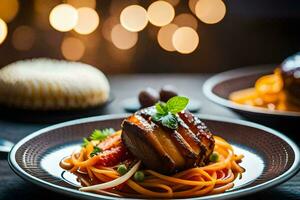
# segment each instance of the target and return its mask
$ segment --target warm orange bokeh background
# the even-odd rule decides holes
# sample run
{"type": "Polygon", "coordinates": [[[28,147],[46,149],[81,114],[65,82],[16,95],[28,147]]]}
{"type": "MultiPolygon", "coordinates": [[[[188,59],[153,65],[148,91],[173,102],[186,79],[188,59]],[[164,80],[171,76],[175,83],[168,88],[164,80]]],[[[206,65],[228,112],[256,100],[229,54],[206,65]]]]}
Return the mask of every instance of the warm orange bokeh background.
{"type": "Polygon", "coordinates": [[[217,72],[232,68],[250,65],[272,63],[279,63],[287,56],[299,50],[300,38],[298,28],[300,24],[300,4],[291,0],[285,1],[258,0],[248,1],[208,0],[171,0],[159,1],[149,0],[145,1],[129,0],[120,1],[116,0],[107,1],[99,0],[68,0],[64,1],[54,0],[0,0],[0,16],[7,25],[8,29],[7,37],[4,32],[0,32],[0,67],[17,60],[36,57],[47,57],[80,61],[95,65],[107,73],[166,72],[182,72],[186,73],[201,72],[217,72]],[[66,7],[57,12],[53,11],[64,3],[66,7]],[[125,8],[133,4],[133,8],[127,12],[125,8]]]}

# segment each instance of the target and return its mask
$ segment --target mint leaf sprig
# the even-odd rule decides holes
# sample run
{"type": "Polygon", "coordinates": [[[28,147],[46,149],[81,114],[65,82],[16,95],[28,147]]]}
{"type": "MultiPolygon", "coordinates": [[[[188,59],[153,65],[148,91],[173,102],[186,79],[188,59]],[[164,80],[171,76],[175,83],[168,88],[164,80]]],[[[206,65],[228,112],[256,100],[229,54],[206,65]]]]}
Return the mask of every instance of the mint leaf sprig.
{"type": "Polygon", "coordinates": [[[162,102],[155,103],[156,113],[152,115],[152,117],[153,121],[158,122],[159,122],[164,126],[171,129],[177,129],[178,127],[178,121],[176,115],[178,113],[185,109],[189,101],[190,100],[186,97],[180,96],[176,96],[169,99],[166,103],[162,102]]]}

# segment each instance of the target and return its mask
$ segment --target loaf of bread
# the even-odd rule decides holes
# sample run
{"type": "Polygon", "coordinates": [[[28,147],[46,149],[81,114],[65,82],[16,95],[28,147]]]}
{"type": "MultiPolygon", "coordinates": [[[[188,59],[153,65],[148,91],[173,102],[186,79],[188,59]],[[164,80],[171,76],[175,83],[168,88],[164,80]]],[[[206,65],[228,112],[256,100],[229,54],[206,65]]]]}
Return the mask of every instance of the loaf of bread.
{"type": "Polygon", "coordinates": [[[20,61],[8,65],[0,69],[0,104],[20,108],[38,110],[54,110],[75,109],[92,107],[104,104],[108,100],[110,89],[109,83],[105,75],[98,69],[87,64],[76,62],[70,62],[66,61],[42,58],[20,61]]]}

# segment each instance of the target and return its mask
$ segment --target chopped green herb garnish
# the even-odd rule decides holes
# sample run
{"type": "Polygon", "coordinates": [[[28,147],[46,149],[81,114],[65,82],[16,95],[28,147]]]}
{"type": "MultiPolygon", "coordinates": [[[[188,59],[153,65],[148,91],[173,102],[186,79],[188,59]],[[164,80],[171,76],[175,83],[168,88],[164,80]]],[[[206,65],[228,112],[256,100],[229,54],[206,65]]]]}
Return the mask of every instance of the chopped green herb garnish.
{"type": "Polygon", "coordinates": [[[136,173],[135,171],[134,178],[137,182],[143,182],[144,180],[144,173],[141,171],[137,171],[136,173]]]}
{"type": "Polygon", "coordinates": [[[91,140],[97,140],[101,142],[102,141],[105,139],[111,134],[115,132],[115,130],[111,128],[105,128],[107,129],[99,130],[97,129],[93,131],[93,133],[88,137],[90,138],[83,138],[82,145],[80,146],[85,147],[86,147],[90,141],[91,140]]]}
{"type": "Polygon", "coordinates": [[[214,152],[210,155],[209,160],[212,162],[216,162],[219,160],[219,156],[218,153],[214,152]]]}
{"type": "Polygon", "coordinates": [[[96,145],[93,150],[90,154],[91,158],[92,157],[96,155],[101,152],[103,151],[98,147],[96,145]]]}
{"type": "Polygon", "coordinates": [[[83,138],[82,145],[80,146],[85,147],[88,145],[89,141],[87,138],[83,138]]]}
{"type": "Polygon", "coordinates": [[[109,129],[97,130],[99,129],[94,130],[90,137],[91,140],[97,140],[102,141],[108,137],[110,135],[115,132],[115,130],[111,128],[107,128],[109,129]]]}
{"type": "Polygon", "coordinates": [[[156,112],[153,116],[152,114],[152,119],[157,122],[161,122],[162,125],[168,128],[173,129],[177,129],[178,127],[178,121],[176,115],[178,113],[185,109],[189,101],[189,99],[185,97],[181,96],[175,96],[168,100],[167,103],[161,102],[159,102],[155,104],[156,112]]]}
{"type": "Polygon", "coordinates": [[[123,175],[127,173],[127,169],[126,165],[122,164],[118,166],[117,170],[120,175],[123,175]]]}

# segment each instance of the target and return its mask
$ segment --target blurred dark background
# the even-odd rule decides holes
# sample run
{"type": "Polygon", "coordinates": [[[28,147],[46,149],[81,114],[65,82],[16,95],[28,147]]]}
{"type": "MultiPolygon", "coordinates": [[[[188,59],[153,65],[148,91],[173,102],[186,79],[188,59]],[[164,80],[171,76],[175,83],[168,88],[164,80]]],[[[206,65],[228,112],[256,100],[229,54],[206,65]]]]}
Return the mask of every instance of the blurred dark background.
{"type": "MultiPolygon", "coordinates": [[[[68,49],[78,56],[69,60],[76,60],[94,65],[106,73],[112,74],[127,73],[205,73],[218,72],[234,68],[258,64],[279,63],[288,56],[298,51],[300,46],[300,1],[288,0],[250,0],[225,0],[226,10],[226,16],[217,24],[206,24],[198,20],[198,26],[197,31],[200,41],[196,50],[190,54],[181,54],[177,52],[169,52],[161,48],[158,43],[156,37],[159,28],[149,24],[145,29],[138,33],[138,40],[135,46],[127,50],[120,50],[103,37],[103,33],[111,30],[104,24],[110,16],[118,18],[122,9],[131,4],[138,4],[146,8],[154,1],[148,0],[144,1],[130,0],[100,0],[96,2],[96,10],[100,18],[99,26],[94,32],[88,35],[81,35],[73,31],[63,33],[56,30],[49,25],[49,12],[57,5],[63,3],[72,3],[67,1],[47,0],[18,0],[18,10],[16,16],[7,23],[8,31],[7,36],[0,46],[0,68],[17,60],[38,57],[46,57],[62,59],[69,59],[62,52],[62,44],[66,37],[70,37],[76,40],[71,40],[68,49]]],[[[187,0],[180,0],[175,7],[176,15],[183,13],[192,13],[189,8],[187,0]]],[[[13,0],[0,0],[0,12],[3,12],[4,2],[13,0]]],[[[85,2],[78,0],[79,4],[85,2]]]]}

